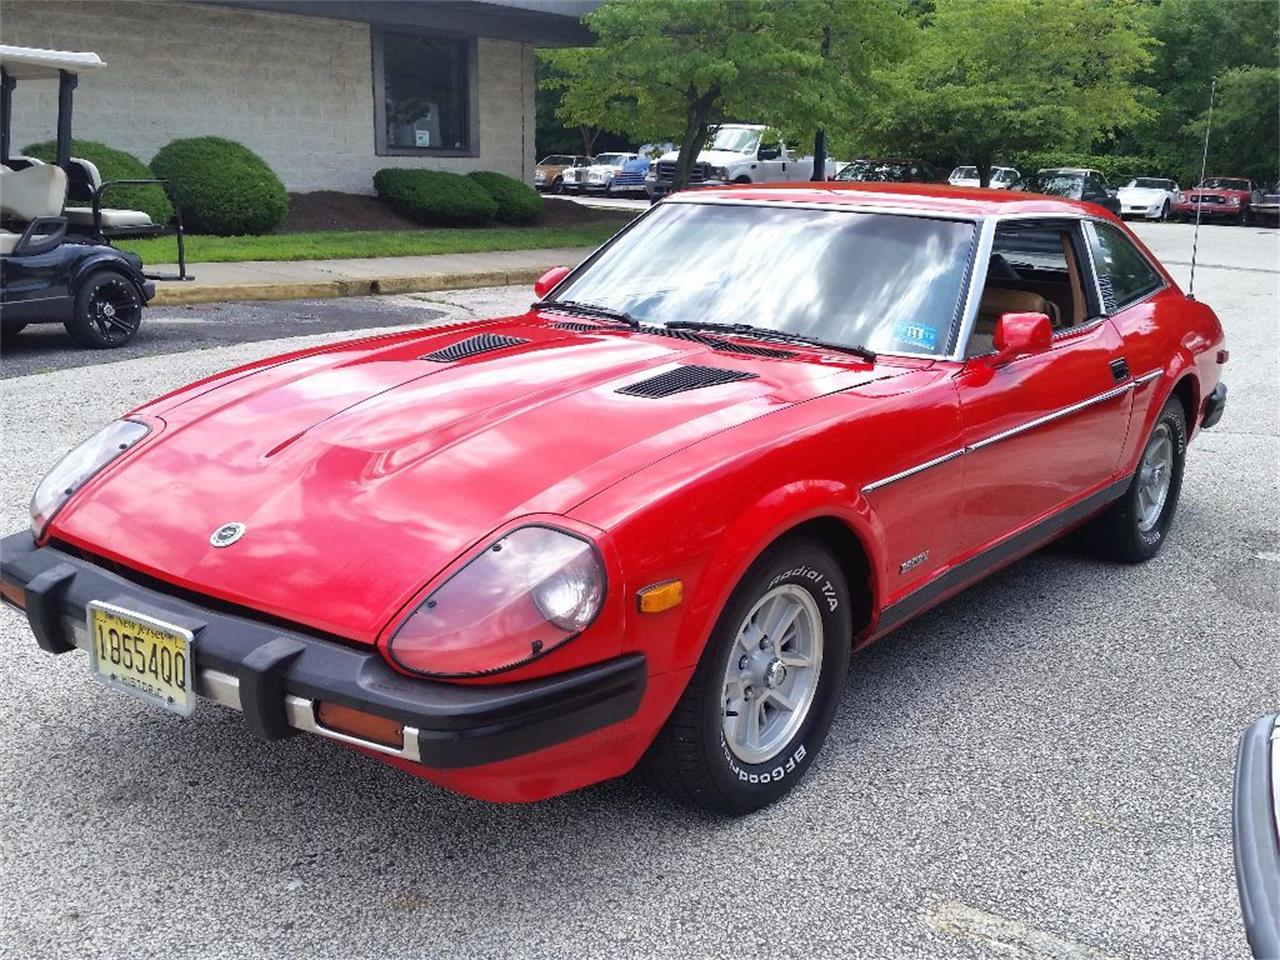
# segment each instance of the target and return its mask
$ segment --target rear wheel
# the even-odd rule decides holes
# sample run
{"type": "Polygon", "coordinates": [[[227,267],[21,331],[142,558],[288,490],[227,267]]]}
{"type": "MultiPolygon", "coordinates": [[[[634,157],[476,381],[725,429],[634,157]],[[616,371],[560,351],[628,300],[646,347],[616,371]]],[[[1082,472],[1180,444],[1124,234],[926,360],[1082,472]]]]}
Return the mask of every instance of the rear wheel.
{"type": "Polygon", "coordinates": [[[1185,460],[1187,429],[1185,414],[1181,403],[1175,396],[1166,403],[1152,429],[1129,487],[1123,496],[1089,524],[1085,530],[1088,541],[1096,552],[1124,562],[1135,563],[1146,561],[1158,553],[1170,528],[1179,497],[1185,460]]]}
{"type": "Polygon", "coordinates": [[[839,563],[823,545],[807,537],[784,541],[765,553],[742,579],[716,625],[687,689],[642,763],[648,777],[679,800],[717,813],[739,815],[752,812],[782,797],[799,781],[824,741],[842,691],[851,649],[850,601],[839,563]]]}
{"type": "Polygon", "coordinates": [[[77,296],[74,316],[65,326],[75,343],[88,348],[103,349],[123,346],[133,339],[141,323],[143,302],[137,288],[131,280],[114,270],[101,270],[89,276],[83,283],[77,296]]]}

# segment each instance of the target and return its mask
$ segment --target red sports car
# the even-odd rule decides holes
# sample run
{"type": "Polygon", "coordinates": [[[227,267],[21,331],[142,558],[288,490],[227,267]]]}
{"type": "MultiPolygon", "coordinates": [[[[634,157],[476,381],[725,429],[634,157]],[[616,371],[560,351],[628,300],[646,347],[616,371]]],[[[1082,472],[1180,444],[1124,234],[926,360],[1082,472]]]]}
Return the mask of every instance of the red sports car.
{"type": "Polygon", "coordinates": [[[182,715],[213,702],[242,711],[251,731],[270,740],[301,730],[337,740],[457,791],[496,801],[532,801],[643,767],[678,797],[718,812],[750,812],[788,792],[815,759],[836,710],[852,653],[978,579],[1075,527],[1119,561],[1146,561],[1162,547],[1178,500],[1187,442],[1223,414],[1223,332],[1211,308],[1189,298],[1125,226],[1096,206],[1054,198],[917,185],[833,185],[706,190],[675,196],[641,216],[575,270],[555,269],[537,284],[538,303],[520,316],[386,335],[287,354],[231,370],[147,403],[76,448],[38,485],[30,528],[2,541],[3,598],[25,611],[38,644],[53,654],[82,648],[97,679],[182,715]]]}
{"type": "Polygon", "coordinates": [[[1198,210],[1202,222],[1229,220],[1243,224],[1251,224],[1254,220],[1253,204],[1261,199],[1261,192],[1258,186],[1250,179],[1225,177],[1208,177],[1195,187],[1178,195],[1171,209],[1172,215],[1177,219],[1195,220],[1198,210]]]}

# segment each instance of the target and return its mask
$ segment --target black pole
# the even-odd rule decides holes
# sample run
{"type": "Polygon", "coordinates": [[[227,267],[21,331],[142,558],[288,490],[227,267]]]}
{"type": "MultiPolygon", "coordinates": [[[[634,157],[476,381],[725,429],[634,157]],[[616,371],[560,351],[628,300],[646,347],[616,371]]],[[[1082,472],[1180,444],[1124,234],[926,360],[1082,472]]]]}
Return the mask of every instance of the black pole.
{"type": "Polygon", "coordinates": [[[73,92],[79,82],[76,74],[60,69],[59,74],[58,114],[57,121],[57,164],[66,171],[69,167],[72,131],[71,131],[73,92]]]}
{"type": "Polygon", "coordinates": [[[15,79],[0,67],[0,161],[7,163],[11,155],[11,136],[12,94],[16,83],[15,79]]]}
{"type": "MultiPolygon", "coordinates": [[[[813,165],[811,181],[826,181],[826,170],[827,150],[825,128],[819,128],[816,132],[813,159],[813,165]]],[[[823,27],[823,36],[821,52],[824,59],[829,58],[830,50],[831,34],[830,27],[823,27]]]]}

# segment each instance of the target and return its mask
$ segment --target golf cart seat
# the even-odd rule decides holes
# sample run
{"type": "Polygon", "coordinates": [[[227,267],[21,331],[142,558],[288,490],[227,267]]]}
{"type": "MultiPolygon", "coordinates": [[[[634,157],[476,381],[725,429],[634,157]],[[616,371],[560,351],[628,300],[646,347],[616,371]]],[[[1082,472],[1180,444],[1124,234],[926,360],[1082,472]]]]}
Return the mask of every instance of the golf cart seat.
{"type": "MultiPolygon", "coordinates": [[[[0,166],[0,220],[8,224],[24,227],[39,218],[57,218],[61,216],[67,188],[67,175],[58,167],[38,164],[18,170],[0,166]]],[[[23,233],[0,228],[0,256],[13,253],[23,233]]]]}
{"type": "MultiPolygon", "coordinates": [[[[68,201],[92,203],[93,197],[101,188],[103,181],[96,164],[86,159],[71,157],[69,163],[68,201]]],[[[137,210],[102,208],[100,212],[101,226],[106,229],[133,228],[148,228],[154,226],[148,213],[137,210]]],[[[91,207],[68,207],[65,213],[69,224],[74,227],[94,227],[94,217],[91,207]]]]}

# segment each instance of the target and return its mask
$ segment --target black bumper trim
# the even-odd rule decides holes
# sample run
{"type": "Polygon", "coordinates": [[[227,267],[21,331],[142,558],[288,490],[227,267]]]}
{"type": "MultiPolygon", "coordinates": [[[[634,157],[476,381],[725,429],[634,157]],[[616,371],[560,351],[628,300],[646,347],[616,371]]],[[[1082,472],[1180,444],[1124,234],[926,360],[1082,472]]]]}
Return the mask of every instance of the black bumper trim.
{"type": "Polygon", "coordinates": [[[462,768],[496,762],[555,745],[628,718],[637,710],[647,682],[646,657],[638,652],[544,678],[510,683],[461,685],[406,677],[393,671],[375,650],[353,647],[232,614],[223,613],[132,581],[51,546],[37,547],[30,533],[24,531],[0,540],[0,579],[26,590],[28,616],[40,647],[55,654],[75,649],[63,618],[83,619],[88,601],[103,600],[188,628],[195,636],[195,668],[237,677],[246,724],[257,735],[273,740],[292,731],[285,719],[285,696],[328,700],[395,720],[417,729],[421,764],[439,769],[462,768]]]}
{"type": "Polygon", "coordinates": [[[1205,402],[1201,426],[1206,429],[1214,426],[1220,421],[1224,411],[1227,395],[1227,385],[1220,382],[1211,393],[1205,402]]]}
{"type": "Polygon", "coordinates": [[[1259,958],[1280,957],[1280,824],[1276,823],[1271,792],[1271,738],[1276,716],[1262,717],[1246,730],[1240,741],[1234,781],[1233,842],[1238,891],[1247,939],[1254,955],[1259,958]]]}

